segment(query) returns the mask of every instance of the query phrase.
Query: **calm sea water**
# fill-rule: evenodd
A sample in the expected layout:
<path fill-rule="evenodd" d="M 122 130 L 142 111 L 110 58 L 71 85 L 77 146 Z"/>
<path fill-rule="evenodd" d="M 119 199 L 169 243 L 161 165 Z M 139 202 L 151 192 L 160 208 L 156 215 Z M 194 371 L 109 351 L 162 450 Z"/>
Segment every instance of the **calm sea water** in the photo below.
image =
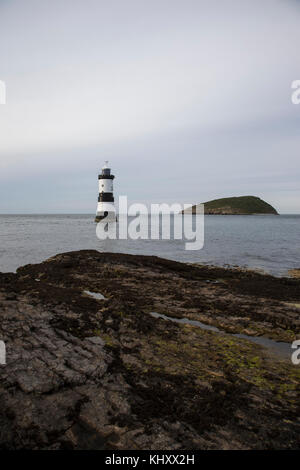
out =
<path fill-rule="evenodd" d="M 102 251 L 119 252 L 137 254 L 155 255 L 184 262 L 192 262 L 224 266 L 238 266 L 261 269 L 276 275 L 286 274 L 289 269 L 300 268 L 300 215 L 264 216 L 205 216 L 205 237 L 204 248 L 198 251 L 185 251 L 184 241 L 176 240 L 98 240 L 96 236 L 96 226 L 93 215 L 0 215 L 0 272 L 14 271 L 20 266 L 30 263 L 40 262 L 58 253 L 83 249 L 95 249 Z"/>

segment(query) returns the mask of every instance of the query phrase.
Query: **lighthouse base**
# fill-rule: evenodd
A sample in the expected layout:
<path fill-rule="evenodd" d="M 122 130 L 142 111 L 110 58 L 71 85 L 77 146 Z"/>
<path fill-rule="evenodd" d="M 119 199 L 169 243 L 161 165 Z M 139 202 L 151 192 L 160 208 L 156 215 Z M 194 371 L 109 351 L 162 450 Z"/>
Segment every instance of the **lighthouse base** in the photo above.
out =
<path fill-rule="evenodd" d="M 103 220 L 104 220 L 107 222 L 117 222 L 117 217 L 115 212 L 113 211 L 104 211 L 104 212 L 96 214 L 95 221 L 97 223 Z"/>

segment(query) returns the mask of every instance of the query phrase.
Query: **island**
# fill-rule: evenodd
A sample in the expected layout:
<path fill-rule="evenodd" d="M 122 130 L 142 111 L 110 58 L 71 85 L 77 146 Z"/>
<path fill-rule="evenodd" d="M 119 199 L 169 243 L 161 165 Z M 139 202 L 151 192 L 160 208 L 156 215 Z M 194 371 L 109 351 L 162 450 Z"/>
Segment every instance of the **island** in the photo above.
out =
<path fill-rule="evenodd" d="M 275 277 L 250 271 L 207 266 L 192 265 L 155 257 L 84 250 L 57 255 L 44 262 L 19 268 L 16 273 L 0 273 L 0 339 L 6 343 L 6 365 L 0 365 L 0 449 L 84 449 L 124 450 L 145 449 L 183 450 L 198 449 L 299 449 L 299 392 L 300 368 L 292 363 L 292 341 L 300 338 L 299 306 L 300 298 L 300 279 Z"/>
<path fill-rule="evenodd" d="M 207 215 L 258 215 L 256 214 L 265 215 L 269 214 L 274 215 L 278 215 L 278 213 L 274 207 L 269 204 L 258 197 L 254 196 L 242 196 L 238 197 L 233 197 L 217 199 L 209 201 L 204 203 L 204 213 Z M 197 210 L 198 205 L 194 205 L 181 212 L 187 214 L 195 214 Z"/>

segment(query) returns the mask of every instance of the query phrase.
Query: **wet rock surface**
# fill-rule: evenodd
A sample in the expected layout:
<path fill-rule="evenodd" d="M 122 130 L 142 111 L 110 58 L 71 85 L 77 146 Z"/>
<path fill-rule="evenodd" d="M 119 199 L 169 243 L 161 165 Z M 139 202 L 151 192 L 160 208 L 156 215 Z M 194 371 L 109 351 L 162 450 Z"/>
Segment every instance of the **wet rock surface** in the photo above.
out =
<path fill-rule="evenodd" d="M 152 317 L 149 312 L 154 311 L 176 318 L 188 318 L 216 326 L 228 332 L 261 335 L 280 341 L 300 340 L 300 283 L 299 279 L 277 278 L 252 272 L 188 265 L 153 257 L 113 254 L 87 250 L 55 256 L 41 264 L 21 267 L 16 274 L 0 274 L 0 339 L 6 341 L 7 365 L 0 365 L 0 449 L 290 449 L 299 448 L 300 431 L 299 402 L 300 367 L 272 355 L 268 350 L 242 339 Z M 84 292 L 101 293 L 105 298 L 94 298 Z"/>

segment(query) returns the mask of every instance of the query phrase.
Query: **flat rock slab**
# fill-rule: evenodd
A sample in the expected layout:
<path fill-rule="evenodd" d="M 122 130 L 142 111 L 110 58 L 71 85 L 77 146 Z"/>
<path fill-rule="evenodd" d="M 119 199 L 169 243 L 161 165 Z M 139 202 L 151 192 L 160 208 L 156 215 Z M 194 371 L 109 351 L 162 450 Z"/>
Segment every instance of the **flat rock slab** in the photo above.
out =
<path fill-rule="evenodd" d="M 261 449 L 298 449 L 300 432 L 299 409 L 300 367 L 272 355 L 265 349 L 246 340 L 151 316 L 153 311 L 176 318 L 185 318 L 211 325 L 230 333 L 261 335 L 280 341 L 288 342 L 300 338 L 299 311 L 296 305 L 300 303 L 300 280 L 274 277 L 257 273 L 184 264 L 153 257 L 106 253 L 87 250 L 58 255 L 40 264 L 21 267 L 16 274 L 0 274 L 0 339 L 6 342 L 7 365 L 0 365 L 0 449 Z M 83 291 L 101 293 L 105 298 L 100 300 L 87 295 Z"/>

